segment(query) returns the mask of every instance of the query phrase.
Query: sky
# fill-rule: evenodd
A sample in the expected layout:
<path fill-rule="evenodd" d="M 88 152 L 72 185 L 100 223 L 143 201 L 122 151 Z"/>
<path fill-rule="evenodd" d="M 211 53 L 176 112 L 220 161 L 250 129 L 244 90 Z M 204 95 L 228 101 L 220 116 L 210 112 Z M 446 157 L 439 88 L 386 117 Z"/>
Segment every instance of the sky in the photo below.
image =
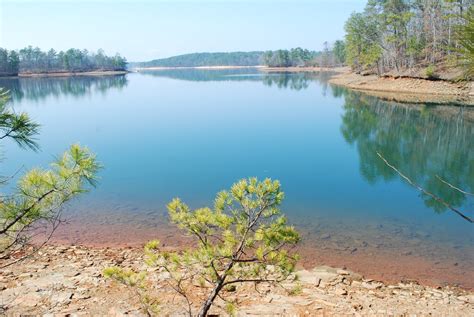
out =
<path fill-rule="evenodd" d="M 301 47 L 313 50 L 321 50 L 324 41 L 333 42 L 344 37 L 344 23 L 352 12 L 362 10 L 367 0 L 233 0 L 229 1 L 221 0 L 188 1 L 170 0 L 99 0 L 95 1 L 89 0 L 0 0 L 0 47 L 11 49 L 19 49 L 29 45 L 37 46 L 44 50 L 53 48 L 58 51 L 73 47 L 93 51 L 102 48 L 108 54 L 120 53 L 130 61 L 143 61 L 194 52 L 218 52 L 287 49 L 294 47 Z"/>

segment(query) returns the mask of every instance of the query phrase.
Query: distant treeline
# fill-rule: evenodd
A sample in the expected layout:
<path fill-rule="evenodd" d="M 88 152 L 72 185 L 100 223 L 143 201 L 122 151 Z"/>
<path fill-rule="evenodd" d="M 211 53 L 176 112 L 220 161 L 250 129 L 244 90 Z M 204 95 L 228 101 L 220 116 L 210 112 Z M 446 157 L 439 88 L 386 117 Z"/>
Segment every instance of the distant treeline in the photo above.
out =
<path fill-rule="evenodd" d="M 107 56 L 101 48 L 96 53 L 72 48 L 66 51 L 57 52 L 53 48 L 46 52 L 36 47 L 29 46 L 18 51 L 9 51 L 0 47 L 0 75 L 15 75 L 21 73 L 25 74 L 32 73 L 46 73 L 69 72 L 102 71 L 112 71 L 125 70 L 127 63 L 126 59 L 118 54 L 114 56 Z"/>
<path fill-rule="evenodd" d="M 158 59 L 146 62 L 135 63 L 131 63 L 130 67 L 189 67 L 212 66 L 254 66 L 261 65 L 261 58 L 264 52 L 258 51 L 252 52 L 240 52 L 218 53 L 194 53 L 176 56 L 162 59 Z"/>
<path fill-rule="evenodd" d="M 344 45 L 342 41 L 337 41 L 331 48 L 327 42 L 325 42 L 323 51 L 310 51 L 306 49 L 299 48 L 293 48 L 290 50 L 284 50 L 268 51 L 263 54 L 262 61 L 263 65 L 271 67 L 303 67 L 308 66 L 331 67 L 343 65 L 345 58 Z"/>
<path fill-rule="evenodd" d="M 266 51 L 263 55 L 262 61 L 264 66 L 275 67 L 281 67 L 302 66 L 306 66 L 317 56 L 318 52 L 312 52 L 306 49 L 303 49 L 298 47 L 290 50 L 286 50 Z"/>
<path fill-rule="evenodd" d="M 153 67 L 191 67 L 214 66 L 253 66 L 286 67 L 317 66 L 329 66 L 338 62 L 332 56 L 332 52 L 326 43 L 327 52 L 310 51 L 299 47 L 288 50 L 241 52 L 215 53 L 195 53 L 176 56 L 163 59 L 152 60 L 148 62 L 134 63 L 130 63 L 128 67 L 140 67 L 144 68 Z"/>

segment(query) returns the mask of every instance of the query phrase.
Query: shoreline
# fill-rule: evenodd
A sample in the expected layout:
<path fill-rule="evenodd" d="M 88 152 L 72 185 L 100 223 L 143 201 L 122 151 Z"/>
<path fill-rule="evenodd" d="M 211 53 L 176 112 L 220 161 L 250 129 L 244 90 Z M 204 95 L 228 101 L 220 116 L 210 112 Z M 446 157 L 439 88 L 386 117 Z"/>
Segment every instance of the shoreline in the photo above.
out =
<path fill-rule="evenodd" d="M 320 72 L 339 73 L 343 73 L 347 71 L 349 69 L 346 67 L 319 67 L 315 66 L 307 67 L 271 67 L 263 66 L 263 67 L 259 69 L 264 72 L 270 72 L 268 73 L 275 72 Z"/>
<path fill-rule="evenodd" d="M 49 77 L 65 77 L 88 76 L 100 76 L 121 75 L 125 75 L 131 72 L 126 70 L 124 71 L 100 71 L 78 72 L 62 72 L 40 73 L 20 73 L 16 75 L 8 76 L 0 76 L 0 78 L 26 78 Z"/>
<path fill-rule="evenodd" d="M 438 80 L 434 81 L 425 79 L 402 77 L 398 78 L 390 77 L 379 77 L 375 75 L 371 75 L 363 76 L 349 71 L 345 71 L 333 76 L 329 81 L 330 84 L 347 88 L 358 91 L 389 101 L 393 101 L 402 103 L 425 104 L 448 104 L 464 106 L 474 106 L 474 82 L 455 83 L 444 80 Z"/>
<path fill-rule="evenodd" d="M 137 67 L 132 69 L 138 72 L 150 70 L 168 70 L 193 69 L 210 70 L 233 69 L 257 69 L 263 72 L 327 72 L 334 72 L 339 73 L 347 71 L 348 68 L 344 67 L 337 67 L 333 68 L 323 67 L 270 67 L 262 65 L 246 66 L 234 66 L 231 65 L 227 66 L 181 66 L 167 67 L 163 66 L 157 67 Z"/>
<path fill-rule="evenodd" d="M 165 67 L 139 67 L 133 68 L 133 70 L 138 72 L 143 71 L 166 70 L 195 69 L 208 70 L 212 70 L 233 69 L 260 69 L 265 67 L 260 65 L 256 65 L 254 66 L 187 66 Z"/>
<path fill-rule="evenodd" d="M 258 292 L 251 284 L 237 284 L 238 293 L 228 294 L 239 301 L 238 308 L 238 316 L 279 314 L 284 315 L 315 315 L 319 316 L 355 314 L 410 315 L 472 315 L 474 311 L 474 292 L 452 287 L 426 287 L 411 281 L 390 284 L 371 279 L 342 268 L 326 266 L 318 266 L 311 268 L 298 270 L 297 274 L 299 278 L 297 282 L 289 280 L 282 283 L 285 288 L 261 285 Z M 101 272 L 104 268 L 117 265 L 124 268 L 135 270 L 144 270 L 143 259 L 143 252 L 141 248 L 92 248 L 77 246 L 46 246 L 33 256 L 2 271 L 0 278 L 0 294 L 4 311 L 8 315 L 57 313 L 68 314 L 79 313 L 86 316 L 131 314 L 141 316 L 139 300 L 131 289 L 103 277 Z M 152 273 L 161 292 L 160 301 L 163 305 L 161 313 L 165 315 L 179 312 L 182 307 L 179 302 L 173 301 L 176 294 L 160 285 L 166 284 L 166 276 L 159 272 Z M 219 302 L 212 308 L 212 313 L 224 314 Z M 299 286 L 300 291 L 291 294 L 288 290 L 294 289 Z"/>
<path fill-rule="evenodd" d="M 318 265 L 326 265 L 346 268 L 357 272 L 367 277 L 383 281 L 387 283 L 396 283 L 406 280 L 415 280 L 423 285 L 433 287 L 441 287 L 449 285 L 454 285 L 467 290 L 474 291 L 474 273 L 471 269 L 472 257 L 465 258 L 461 253 L 471 252 L 472 248 L 461 251 L 454 249 L 449 252 L 434 257 L 430 255 L 435 249 L 441 247 L 428 244 L 421 248 L 421 238 L 407 241 L 396 238 L 375 239 L 374 237 L 381 235 L 382 231 L 367 226 L 367 231 L 371 235 L 347 235 L 328 229 L 314 233 L 301 227 L 301 232 L 303 239 L 297 250 L 301 257 L 298 266 L 304 268 L 311 268 Z M 133 225 L 113 224 L 107 223 L 107 226 L 88 223 L 87 225 L 77 222 L 67 224 L 58 228 L 49 244 L 60 246 L 69 246 L 80 245 L 90 248 L 124 248 L 128 247 L 139 248 L 149 241 L 157 238 L 167 246 L 176 249 L 185 248 L 191 246 L 191 241 L 174 227 L 164 223 L 142 226 L 137 230 Z M 394 226 L 390 231 L 397 231 L 398 227 Z M 393 258 L 398 258 L 398 262 L 393 262 Z"/>

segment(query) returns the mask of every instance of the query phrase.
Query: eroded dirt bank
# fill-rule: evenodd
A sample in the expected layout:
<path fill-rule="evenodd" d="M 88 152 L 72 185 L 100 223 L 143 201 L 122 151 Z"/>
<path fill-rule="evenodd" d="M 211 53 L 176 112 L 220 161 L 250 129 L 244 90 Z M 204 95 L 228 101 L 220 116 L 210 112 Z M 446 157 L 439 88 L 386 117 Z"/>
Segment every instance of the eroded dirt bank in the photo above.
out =
<path fill-rule="evenodd" d="M 456 104 L 469 105 L 474 106 L 474 82 L 461 82 L 457 83 L 443 80 L 436 80 L 436 81 L 417 78 L 399 77 L 401 78 L 387 77 L 378 77 L 374 75 L 363 76 L 346 70 L 338 73 L 328 81 L 332 84 L 343 86 L 352 89 L 359 90 L 386 100 L 408 103 L 415 103 Z"/>
<path fill-rule="evenodd" d="M 115 265 L 130 268 L 143 268 L 142 253 L 141 248 L 99 248 L 47 246 L 33 257 L 17 265 L 2 270 L 0 277 L 0 312 L 8 316 L 29 315 L 67 315 L 71 314 L 85 316 L 107 315 L 114 316 L 130 315 L 141 316 L 139 300 L 134 292 L 124 286 L 103 278 L 102 273 L 103 268 Z M 295 295 L 290 295 L 287 290 L 294 288 L 296 282 L 289 282 L 280 287 L 259 286 L 258 291 L 249 285 L 238 285 L 236 292 L 228 293 L 229 297 L 238 301 L 238 316 L 273 316 L 277 315 L 296 316 L 387 315 L 473 316 L 474 312 L 474 293 L 456 288 L 431 288 L 412 283 L 385 284 L 345 270 L 328 267 L 317 267 L 310 270 L 299 271 L 301 290 Z M 182 316 L 184 311 L 171 290 L 160 300 L 164 304 L 160 315 Z M 223 302 L 218 302 L 212 313 L 226 315 L 222 309 Z M 166 275 L 162 274 L 157 284 L 166 280 Z"/>

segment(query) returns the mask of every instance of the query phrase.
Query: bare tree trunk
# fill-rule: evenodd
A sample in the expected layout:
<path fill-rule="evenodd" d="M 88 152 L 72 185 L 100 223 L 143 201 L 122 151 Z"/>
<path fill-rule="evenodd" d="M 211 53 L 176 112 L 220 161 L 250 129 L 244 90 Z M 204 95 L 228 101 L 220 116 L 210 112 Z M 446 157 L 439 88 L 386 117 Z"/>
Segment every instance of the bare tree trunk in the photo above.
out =
<path fill-rule="evenodd" d="M 197 316 L 199 317 L 203 317 L 207 316 L 209 310 L 213 303 L 213 302 L 222 288 L 224 284 L 224 278 L 221 278 L 215 286 L 208 298 L 204 303 L 199 311 Z"/>
<path fill-rule="evenodd" d="M 203 317 L 207 316 L 207 314 L 215 299 L 218 295 L 222 288 L 223 288 L 225 280 L 229 271 L 230 270 L 231 270 L 234 264 L 233 260 L 227 266 L 223 274 L 219 277 L 217 282 L 214 287 L 214 288 L 204 303 L 199 311 L 197 316 L 199 317 Z M 239 247 L 239 251 L 240 253 L 240 249 Z"/>

